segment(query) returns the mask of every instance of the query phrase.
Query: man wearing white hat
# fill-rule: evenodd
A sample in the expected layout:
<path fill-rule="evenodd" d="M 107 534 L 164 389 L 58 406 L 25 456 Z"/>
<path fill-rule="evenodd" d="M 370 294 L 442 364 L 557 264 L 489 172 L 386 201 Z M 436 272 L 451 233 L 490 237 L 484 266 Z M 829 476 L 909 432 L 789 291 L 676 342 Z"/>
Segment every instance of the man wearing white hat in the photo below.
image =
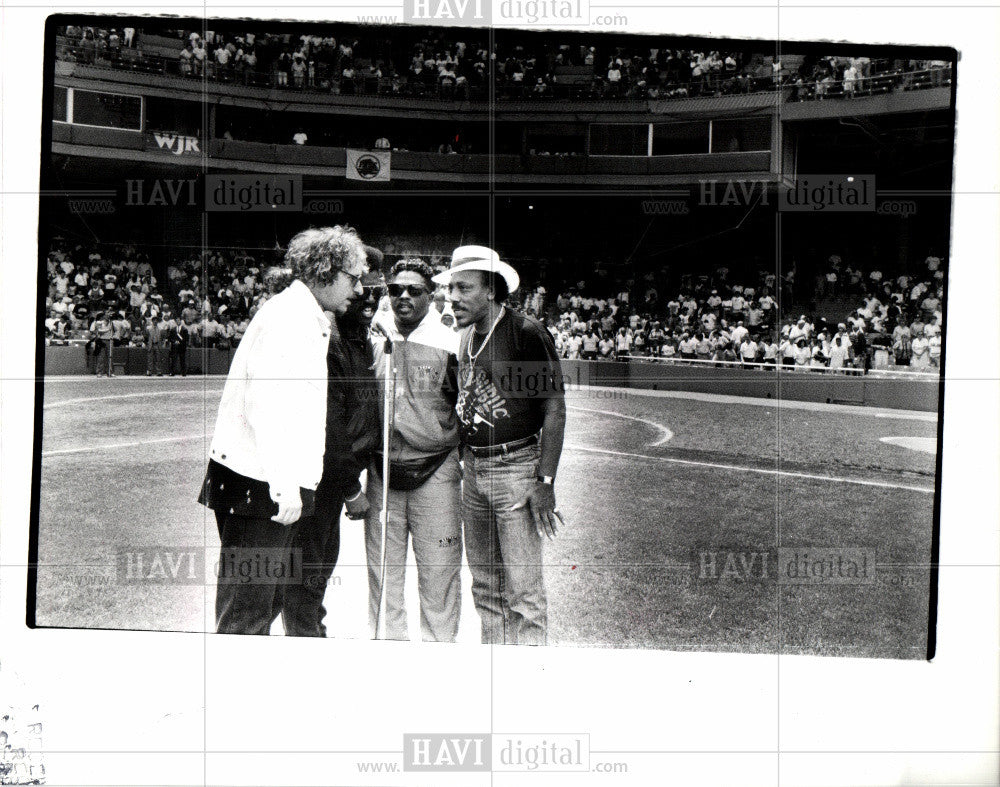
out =
<path fill-rule="evenodd" d="M 463 460 L 463 516 L 466 553 L 473 579 L 472 594 L 482 622 L 482 642 L 492 644 L 546 644 L 547 604 L 543 579 L 542 538 L 553 538 L 562 519 L 556 506 L 553 484 L 561 454 L 565 424 L 564 391 L 558 357 L 551 335 L 537 320 L 504 307 L 503 302 L 520 284 L 518 273 L 493 250 L 482 246 L 461 246 L 454 251 L 450 268 L 434 277 L 434 282 L 447 285 L 456 321 L 461 330 L 457 405 Z"/>

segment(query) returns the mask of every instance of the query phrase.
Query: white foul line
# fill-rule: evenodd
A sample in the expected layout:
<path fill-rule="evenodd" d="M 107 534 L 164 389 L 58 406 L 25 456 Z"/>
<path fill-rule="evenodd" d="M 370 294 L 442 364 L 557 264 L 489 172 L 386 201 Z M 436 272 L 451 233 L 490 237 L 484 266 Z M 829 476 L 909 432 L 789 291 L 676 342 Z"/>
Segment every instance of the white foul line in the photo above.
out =
<path fill-rule="evenodd" d="M 648 425 L 660 431 L 662 436 L 656 441 L 647 445 L 650 447 L 656 447 L 670 440 L 674 435 L 670 429 L 656 422 L 642 418 L 614 412 L 581 407 L 572 405 L 567 405 L 568 409 L 594 413 L 631 420 Z"/>
<path fill-rule="evenodd" d="M 938 419 L 936 413 L 916 413 L 902 412 L 895 414 L 880 412 L 873 417 L 887 419 L 915 420 L 936 423 Z"/>
<path fill-rule="evenodd" d="M 891 489 L 910 491 L 927 494 L 934 494 L 934 489 L 896 484 L 896 483 L 874 481 L 777 470 L 699 461 L 624 452 L 580 446 L 566 445 L 566 449 L 618 456 L 658 461 L 670 463 L 726 470 L 748 472 L 768 475 L 790 477 Z"/>
<path fill-rule="evenodd" d="M 175 396 L 189 394 L 205 395 L 211 393 L 217 393 L 221 391 L 199 388 L 192 388 L 158 392 L 140 392 L 124 394 L 108 395 L 62 400 L 45 404 L 43 409 L 48 409 L 77 404 L 100 401 L 136 398 L 145 398 L 161 396 Z"/>
<path fill-rule="evenodd" d="M 171 437 L 112 444 L 46 451 L 42 451 L 42 458 L 53 456 L 115 449 L 173 442 L 193 440 L 207 440 L 208 436 L 203 434 L 195 435 Z"/>

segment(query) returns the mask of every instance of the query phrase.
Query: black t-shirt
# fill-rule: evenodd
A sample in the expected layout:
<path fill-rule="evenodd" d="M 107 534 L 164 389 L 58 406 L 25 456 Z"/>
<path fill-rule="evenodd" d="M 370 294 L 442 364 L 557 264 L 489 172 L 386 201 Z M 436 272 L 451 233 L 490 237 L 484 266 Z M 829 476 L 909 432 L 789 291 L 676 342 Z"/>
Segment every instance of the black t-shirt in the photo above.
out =
<path fill-rule="evenodd" d="M 477 357 L 474 364 L 470 364 L 469 351 L 471 341 L 473 354 L 481 348 L 484 337 L 469 328 L 462 336 L 459 357 L 459 392 L 456 406 L 463 443 L 474 446 L 496 445 L 524 438 L 539 432 L 544 422 L 544 402 L 548 397 L 564 395 L 564 385 L 558 356 L 551 335 L 539 322 L 523 314 L 506 310 L 487 345 Z"/>

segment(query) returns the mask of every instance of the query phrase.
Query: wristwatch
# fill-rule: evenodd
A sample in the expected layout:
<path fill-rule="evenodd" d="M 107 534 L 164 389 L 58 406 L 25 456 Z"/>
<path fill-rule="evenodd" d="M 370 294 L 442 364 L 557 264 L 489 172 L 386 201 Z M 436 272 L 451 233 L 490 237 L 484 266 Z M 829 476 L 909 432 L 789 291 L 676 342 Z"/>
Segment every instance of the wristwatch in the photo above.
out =
<path fill-rule="evenodd" d="M 540 483 L 552 486 L 554 483 L 554 476 L 550 476 L 538 475 L 535 480 Z"/>

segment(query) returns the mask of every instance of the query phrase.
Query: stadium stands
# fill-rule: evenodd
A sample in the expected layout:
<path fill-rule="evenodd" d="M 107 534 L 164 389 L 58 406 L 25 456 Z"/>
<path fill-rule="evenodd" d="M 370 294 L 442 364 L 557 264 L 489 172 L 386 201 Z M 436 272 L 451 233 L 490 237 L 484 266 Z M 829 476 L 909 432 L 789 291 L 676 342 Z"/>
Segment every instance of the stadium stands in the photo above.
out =
<path fill-rule="evenodd" d="M 874 369 L 936 370 L 940 366 L 943 306 L 943 269 L 940 259 L 930 254 L 923 264 L 885 279 L 877 269 L 845 266 L 837 255 L 831 255 L 827 274 L 842 270 L 841 298 L 813 302 L 818 308 L 810 313 L 790 308 L 781 313 L 779 304 L 793 302 L 791 288 L 784 281 L 777 290 L 773 271 L 761 271 L 758 280 L 742 284 L 727 282 L 724 278 L 701 276 L 699 282 L 665 300 L 650 281 L 639 303 L 635 287 L 615 294 L 609 292 L 596 297 L 575 287 L 560 293 L 553 302 L 546 302 L 544 287 L 519 294 L 521 307 L 545 320 L 563 358 L 574 359 L 646 358 L 661 361 L 763 368 L 776 364 L 815 371 L 828 370 L 859 374 Z"/>
<path fill-rule="evenodd" d="M 533 50 L 497 42 L 491 53 L 486 41 L 459 41 L 473 31 L 452 32 L 452 39 L 431 38 L 416 31 L 396 36 L 391 44 L 377 28 L 357 39 L 353 30 L 343 41 L 329 35 L 256 32 L 225 33 L 185 30 L 138 30 L 126 46 L 113 28 L 67 26 L 57 31 L 56 59 L 106 68 L 275 89 L 311 91 L 354 96 L 404 96 L 459 101 L 554 99 L 633 101 L 730 95 L 781 90 L 790 101 L 850 98 L 949 85 L 952 71 L 948 61 L 879 59 L 836 56 L 817 57 L 787 56 L 778 63 L 772 54 L 675 49 L 666 37 L 660 47 L 635 52 L 633 43 L 615 47 L 602 37 L 598 46 L 570 46 L 553 37 L 532 40 Z M 491 93 L 488 82 L 492 70 L 495 90 Z"/>
<path fill-rule="evenodd" d="M 779 303 L 796 303 L 787 282 L 777 283 L 772 271 L 760 271 L 758 279 L 741 283 L 728 282 L 724 272 L 702 277 L 671 297 L 660 297 L 653 280 L 609 285 L 601 295 L 560 282 L 556 296 L 548 296 L 544 282 L 527 282 L 515 296 L 517 306 L 545 321 L 564 359 L 642 358 L 659 361 L 760 366 L 779 364 L 801 369 L 864 373 L 871 369 L 936 370 L 941 356 L 944 264 L 932 254 L 921 265 L 892 273 L 843 264 L 838 255 L 830 255 L 828 270 L 815 281 L 815 312 L 779 310 Z M 114 347 L 147 347 L 151 321 L 167 329 L 185 323 L 192 347 L 234 348 L 259 305 L 280 285 L 274 275 L 280 260 L 281 250 L 229 249 L 195 250 L 170 264 L 163 277 L 157 277 L 144 254 L 132 245 L 68 246 L 56 241 L 47 257 L 46 344 L 93 344 L 96 318 L 105 313 L 114 323 Z M 387 250 L 387 260 L 419 254 L 443 270 L 451 244 L 442 236 L 416 236 L 404 238 L 372 238 Z"/>

